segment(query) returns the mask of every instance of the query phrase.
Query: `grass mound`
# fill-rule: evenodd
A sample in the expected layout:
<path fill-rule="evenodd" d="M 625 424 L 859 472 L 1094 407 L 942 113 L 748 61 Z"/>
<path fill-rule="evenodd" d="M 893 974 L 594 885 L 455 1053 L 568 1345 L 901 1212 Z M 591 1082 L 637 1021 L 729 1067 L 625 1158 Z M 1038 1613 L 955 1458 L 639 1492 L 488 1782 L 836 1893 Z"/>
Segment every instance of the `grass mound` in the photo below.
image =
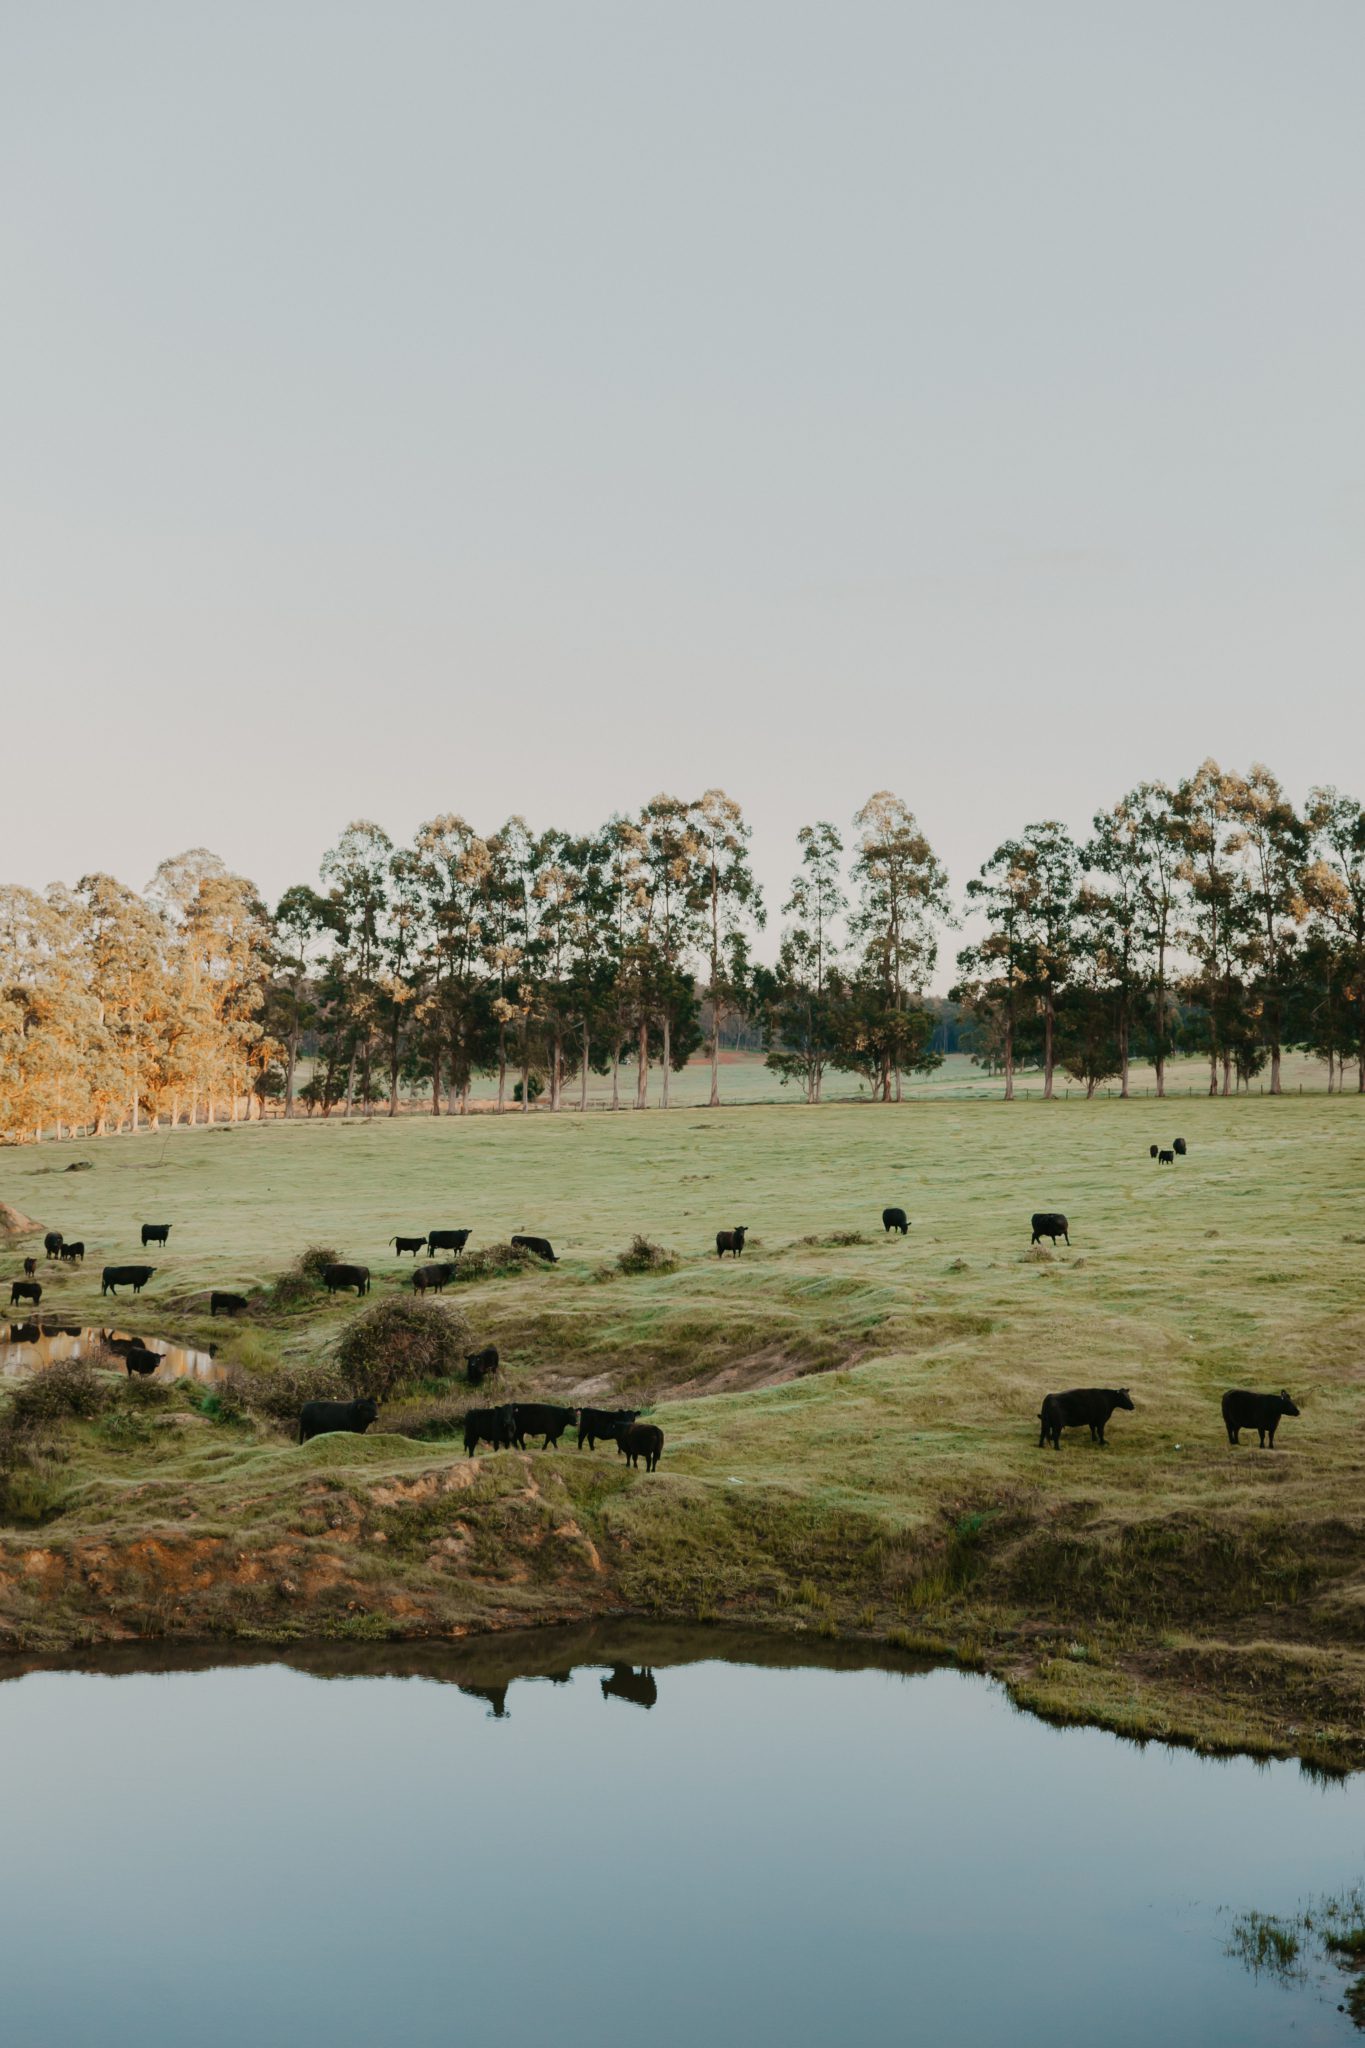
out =
<path fill-rule="evenodd" d="M 450 1379 L 462 1371 L 470 1344 L 469 1322 L 462 1312 L 443 1302 L 395 1298 L 381 1302 L 352 1319 L 335 1353 L 338 1368 L 352 1396 L 386 1401 L 399 1385 L 421 1381 Z"/>
<path fill-rule="evenodd" d="M 41 1227 L 23 1212 L 17 1208 L 7 1203 L 0 1202 L 0 1234 L 15 1237 L 33 1234 Z"/>
<path fill-rule="evenodd" d="M 541 1269 L 545 1263 L 526 1248 L 505 1243 L 494 1243 L 471 1252 L 467 1252 L 457 1260 L 453 1277 L 455 1282 L 463 1283 L 520 1274 L 531 1269 Z"/>
<path fill-rule="evenodd" d="M 298 1256 L 289 1270 L 277 1278 L 273 1290 L 276 1305 L 288 1307 L 313 1298 L 327 1267 L 340 1262 L 340 1253 L 333 1248 L 313 1245 L 307 1248 Z"/>
<path fill-rule="evenodd" d="M 249 1407 L 264 1418 L 292 1429 L 296 1427 L 300 1410 L 308 1400 L 338 1398 L 344 1391 L 342 1375 L 333 1363 L 318 1361 L 304 1361 L 262 1366 L 250 1371 L 245 1377 L 245 1398 Z"/>
<path fill-rule="evenodd" d="M 676 1271 L 681 1262 L 677 1253 L 650 1240 L 641 1234 L 636 1234 L 629 1246 L 617 1256 L 616 1266 L 624 1274 L 659 1273 Z"/>

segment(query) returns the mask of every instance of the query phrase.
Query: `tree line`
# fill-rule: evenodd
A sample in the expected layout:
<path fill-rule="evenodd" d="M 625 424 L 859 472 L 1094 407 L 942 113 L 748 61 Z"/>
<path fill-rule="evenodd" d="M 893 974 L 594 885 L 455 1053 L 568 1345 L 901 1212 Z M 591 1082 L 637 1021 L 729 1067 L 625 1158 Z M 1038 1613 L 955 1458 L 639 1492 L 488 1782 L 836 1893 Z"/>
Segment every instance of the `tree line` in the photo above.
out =
<path fill-rule="evenodd" d="M 353 822 L 323 858 L 316 882 L 293 885 L 270 910 L 254 886 L 201 848 L 164 862 L 141 895 L 103 873 L 43 891 L 0 889 L 0 1132 L 10 1139 L 258 1117 L 271 1102 L 286 1116 L 398 1106 L 414 1089 L 429 1090 L 432 1114 L 466 1112 L 475 1076 L 496 1077 L 497 1108 L 586 1104 L 590 1074 L 609 1077 L 612 1107 L 669 1105 L 670 1076 L 704 1049 L 719 1104 L 721 1036 L 742 1026 L 777 1074 L 817 1104 L 830 1071 L 857 1076 L 880 1102 L 900 1100 L 904 1078 L 937 1067 L 950 1038 L 1003 1078 L 1007 1099 L 1021 1067 L 1039 1068 L 1049 1097 L 1059 1070 L 1093 1090 L 1150 1060 L 1161 1095 L 1170 1058 L 1195 1052 L 1207 1060 L 1209 1093 L 1229 1094 L 1263 1072 L 1280 1093 L 1284 1050 L 1301 1047 L 1327 1062 L 1328 1088 L 1365 1090 L 1365 811 L 1357 800 L 1320 787 L 1299 811 L 1267 768 L 1231 775 L 1209 760 L 1178 785 L 1145 783 L 1096 816 L 1084 840 L 1049 820 L 1000 843 L 964 891 L 972 941 L 958 948 L 950 1004 L 928 995 L 944 935 L 961 924 L 942 864 L 902 799 L 881 790 L 856 813 L 848 839 L 828 820 L 803 826 L 774 960 L 754 954 L 765 916 L 740 805 L 716 788 L 691 801 L 665 795 L 587 835 L 534 830 L 518 816 L 486 836 L 453 813 L 430 820 L 403 846 L 370 821 Z"/>

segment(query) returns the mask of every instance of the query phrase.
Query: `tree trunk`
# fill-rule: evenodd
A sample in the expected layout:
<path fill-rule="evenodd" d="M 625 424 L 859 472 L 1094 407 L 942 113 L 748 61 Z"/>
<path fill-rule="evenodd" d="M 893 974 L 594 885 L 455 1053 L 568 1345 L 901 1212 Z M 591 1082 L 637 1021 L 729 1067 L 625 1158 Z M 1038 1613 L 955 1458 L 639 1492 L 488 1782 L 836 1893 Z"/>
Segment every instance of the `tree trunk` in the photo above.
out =
<path fill-rule="evenodd" d="M 528 1113 L 530 1104 L 530 1089 L 529 1034 L 523 1037 L 521 1076 L 521 1113 Z"/>
<path fill-rule="evenodd" d="M 438 1049 L 433 1053 L 432 1080 L 432 1107 L 431 1112 L 433 1116 L 439 1117 L 441 1113 L 441 1057 Z"/>
<path fill-rule="evenodd" d="M 1216 1045 L 1212 1045 L 1210 1049 L 1210 1079 L 1208 1093 L 1211 1098 L 1218 1094 L 1218 1057 Z"/>
<path fill-rule="evenodd" d="M 666 1007 L 663 1018 L 663 1051 L 661 1108 L 666 1111 L 670 1105 L 671 1047 L 671 1015 Z"/>
<path fill-rule="evenodd" d="M 562 1078 L 562 1036 L 557 1022 L 552 1040 L 551 1059 L 551 1095 L 550 1107 L 553 1113 L 561 1108 Z"/>
<path fill-rule="evenodd" d="M 642 1110 L 648 1106 L 648 1019 L 642 1019 L 638 1026 L 637 1037 L 637 1065 L 636 1110 Z"/>
<path fill-rule="evenodd" d="M 1222 1064 L 1223 1069 L 1221 1093 L 1224 1098 L 1228 1097 L 1232 1092 L 1230 1083 L 1231 1079 L 1232 1061 L 1230 1052 L 1225 1051 L 1223 1055 Z"/>
<path fill-rule="evenodd" d="M 621 1044 L 619 1039 L 613 1040 L 611 1075 L 611 1107 L 614 1112 L 621 1107 L 619 1096 L 619 1075 Z M 1365 1071 L 1365 1062 L 1362 1069 Z"/>
<path fill-rule="evenodd" d="M 287 1048 L 284 1105 L 283 1113 L 286 1120 L 291 1120 L 294 1115 L 294 1099 L 298 1041 L 299 1033 L 296 1021 L 291 1026 Z"/>
<path fill-rule="evenodd" d="M 506 1073 L 506 1060 L 505 1029 L 500 1027 L 499 1038 L 497 1112 L 500 1116 L 505 1109 Z"/>
<path fill-rule="evenodd" d="M 590 1043 L 589 1028 L 585 1018 L 582 1027 L 580 1112 L 586 1112 L 588 1104 L 588 1086 Z"/>
<path fill-rule="evenodd" d="M 1282 1092 L 1281 1048 L 1280 1043 L 1276 1042 L 1271 1047 L 1271 1080 L 1270 1091 L 1273 1096 L 1279 1096 Z"/>
<path fill-rule="evenodd" d="M 1003 1047 L 1005 1084 L 1004 1101 L 1014 1101 L 1014 1047 L 1013 1043 L 1014 1025 L 1012 1016 L 1006 1016 Z"/>
<path fill-rule="evenodd" d="M 1045 1003 L 1044 1016 L 1044 1083 L 1043 1100 L 1050 1100 L 1054 1099 L 1054 1029 L 1055 1013 L 1050 995 Z"/>
<path fill-rule="evenodd" d="M 357 1059 L 356 1049 L 353 1044 L 349 1065 L 343 1115 L 349 1119 L 352 1113 L 356 1075 Z"/>
<path fill-rule="evenodd" d="M 1130 1033 L 1128 1013 L 1125 1005 L 1121 1011 L 1119 1019 L 1121 1099 L 1129 1100 L 1130 1088 Z"/>

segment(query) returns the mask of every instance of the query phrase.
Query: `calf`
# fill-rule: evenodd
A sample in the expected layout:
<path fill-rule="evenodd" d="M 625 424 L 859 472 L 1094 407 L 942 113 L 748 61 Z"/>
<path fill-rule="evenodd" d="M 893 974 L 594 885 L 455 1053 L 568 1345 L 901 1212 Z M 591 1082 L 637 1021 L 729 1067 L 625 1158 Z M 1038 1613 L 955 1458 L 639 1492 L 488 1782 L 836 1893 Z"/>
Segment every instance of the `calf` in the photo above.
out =
<path fill-rule="evenodd" d="M 717 1257 L 722 1257 L 729 1251 L 736 1259 L 743 1251 L 748 1226 L 742 1226 L 729 1230 L 719 1231 L 716 1236 Z"/>
<path fill-rule="evenodd" d="M 129 1346 L 123 1353 L 125 1368 L 130 1379 L 134 1374 L 149 1376 L 155 1373 L 162 1361 L 162 1354 L 140 1345 L 135 1344 Z"/>
<path fill-rule="evenodd" d="M 909 1223 L 905 1210 L 900 1207 L 886 1207 L 882 1213 L 884 1233 L 889 1233 L 894 1230 L 903 1235 L 908 1233 Z"/>
<path fill-rule="evenodd" d="M 550 1263 L 557 1263 L 556 1256 L 548 1240 L 542 1237 L 520 1234 L 514 1234 L 510 1241 L 513 1247 L 523 1248 L 533 1253 L 544 1261 Z"/>
<path fill-rule="evenodd" d="M 321 1278 L 330 1296 L 340 1291 L 353 1288 L 359 1297 L 365 1295 L 370 1291 L 370 1273 L 367 1267 L 353 1264 L 337 1263 L 325 1267 Z"/>
<path fill-rule="evenodd" d="M 614 1441 L 619 1446 L 623 1435 L 636 1421 L 639 1411 L 616 1410 L 610 1411 L 584 1407 L 579 1414 L 577 1425 L 578 1448 L 595 1449 L 598 1440 Z"/>
<path fill-rule="evenodd" d="M 513 1406 L 513 1437 L 518 1448 L 525 1449 L 527 1436 L 543 1435 L 542 1449 L 557 1448 L 562 1431 L 575 1424 L 575 1411 L 569 1408 L 547 1403 L 518 1403 Z"/>
<path fill-rule="evenodd" d="M 1160 1149 L 1156 1144 L 1152 1144 L 1149 1149 L 1149 1155 L 1153 1160 L 1158 1159 Z"/>
<path fill-rule="evenodd" d="M 63 1241 L 63 1233 L 56 1231 L 49 1231 L 44 1238 L 44 1249 L 47 1257 L 50 1261 L 58 1256 Z"/>
<path fill-rule="evenodd" d="M 1054 1450 L 1059 1450 L 1062 1428 L 1088 1426 L 1093 1442 L 1105 1445 L 1104 1429 L 1115 1409 L 1133 1410 L 1134 1405 L 1126 1388 L 1116 1389 L 1075 1389 L 1045 1396 L 1039 1414 L 1041 1424 L 1039 1448 L 1051 1441 Z"/>
<path fill-rule="evenodd" d="M 644 1457 L 647 1472 L 656 1471 L 662 1451 L 664 1442 L 663 1432 L 657 1425 L 635 1422 L 619 1438 L 620 1448 L 631 1466 L 638 1468 L 640 1457 Z"/>
<path fill-rule="evenodd" d="M 82 1240 L 72 1242 L 64 1242 L 60 1249 L 59 1256 L 61 1260 L 70 1263 L 83 1263 L 85 1246 Z"/>
<path fill-rule="evenodd" d="M 22 1301 L 29 1302 L 36 1306 L 40 1303 L 43 1291 L 42 1285 L 34 1280 L 16 1280 L 11 1283 L 10 1300 L 11 1307 Z"/>
<path fill-rule="evenodd" d="M 347 1402 L 315 1400 L 304 1404 L 300 1416 L 298 1442 L 304 1444 L 317 1435 L 335 1432 L 364 1433 L 377 1418 L 378 1406 L 373 1397 L 368 1397 Z"/>
<path fill-rule="evenodd" d="M 1183 1137 L 1178 1137 L 1174 1140 L 1173 1149 L 1176 1154 L 1181 1156 L 1185 1156 L 1187 1152 L 1187 1144 Z"/>
<path fill-rule="evenodd" d="M 106 1266 L 102 1272 L 102 1294 L 116 1293 L 119 1286 L 130 1285 L 135 1295 L 139 1294 L 157 1269 L 151 1266 L 137 1265 L 122 1266 Z"/>
<path fill-rule="evenodd" d="M 397 1255 L 401 1256 L 405 1253 L 410 1253 L 415 1257 L 421 1252 L 426 1242 L 426 1237 L 420 1236 L 396 1236 L 388 1242 L 396 1248 Z"/>
<path fill-rule="evenodd" d="M 1175 1154 L 1172 1149 L 1159 1149 L 1157 1155 L 1158 1165 L 1174 1165 Z"/>
<path fill-rule="evenodd" d="M 150 1243 L 166 1246 L 172 1225 L 168 1224 L 145 1224 L 141 1225 L 141 1242 L 144 1249 Z"/>
<path fill-rule="evenodd" d="M 464 1229 L 443 1229 L 429 1232 L 426 1241 L 428 1253 L 433 1254 L 438 1250 L 444 1249 L 452 1251 L 458 1259 L 471 1233 L 469 1228 Z"/>
<path fill-rule="evenodd" d="M 454 1261 L 422 1265 L 413 1270 L 412 1285 L 416 1293 L 423 1294 L 429 1289 L 440 1294 L 450 1281 L 455 1271 Z"/>
<path fill-rule="evenodd" d="M 1031 1243 L 1037 1245 L 1043 1236 L 1048 1236 L 1055 1247 L 1058 1236 L 1063 1237 L 1069 1247 L 1069 1230 L 1067 1217 L 1059 1212 L 1035 1212 L 1031 1218 L 1032 1234 Z"/>
<path fill-rule="evenodd" d="M 498 1371 L 500 1362 L 498 1348 L 494 1345 L 490 1345 L 466 1356 L 466 1379 L 471 1386 L 478 1386 L 487 1377 Z"/>
<path fill-rule="evenodd" d="M 23 1260 L 23 1272 L 25 1277 L 32 1278 L 37 1269 L 37 1262 L 36 1257 L 29 1256 Z"/>
<path fill-rule="evenodd" d="M 464 1419 L 464 1445 L 466 1456 L 473 1456 L 481 1441 L 487 1442 L 492 1449 L 510 1447 L 515 1439 L 515 1410 L 510 1404 L 493 1408 L 477 1408 L 468 1410 Z"/>
<path fill-rule="evenodd" d="M 215 1318 L 220 1312 L 229 1315 L 236 1315 L 245 1311 L 248 1305 L 246 1297 L 240 1294 L 222 1291 L 211 1291 L 210 1300 L 210 1315 Z"/>
<path fill-rule="evenodd" d="M 1260 1447 L 1274 1449 L 1276 1428 L 1282 1416 L 1298 1416 L 1300 1411 L 1284 1389 L 1278 1394 L 1260 1394 L 1243 1390 L 1228 1390 L 1222 1397 L 1222 1413 L 1230 1444 L 1238 1445 L 1240 1428 L 1256 1428 Z"/>

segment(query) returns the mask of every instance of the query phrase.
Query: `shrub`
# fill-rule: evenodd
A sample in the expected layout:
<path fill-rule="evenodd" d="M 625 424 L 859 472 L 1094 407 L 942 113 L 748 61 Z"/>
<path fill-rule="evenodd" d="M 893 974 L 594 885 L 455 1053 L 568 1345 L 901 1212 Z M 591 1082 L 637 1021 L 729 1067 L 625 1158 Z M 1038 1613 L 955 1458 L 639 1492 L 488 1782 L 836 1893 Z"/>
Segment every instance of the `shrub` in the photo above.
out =
<path fill-rule="evenodd" d="M 65 1489 L 55 1470 L 63 1455 L 51 1434 L 51 1425 L 34 1418 L 16 1418 L 12 1405 L 0 1425 L 0 1519 L 13 1524 L 36 1525 L 51 1519 L 64 1505 Z"/>
<path fill-rule="evenodd" d="M 508 1243 L 495 1243 L 459 1257 L 456 1263 L 453 1280 L 461 1283 L 504 1276 L 542 1267 L 544 1262 L 524 1247 L 515 1247 Z"/>
<path fill-rule="evenodd" d="M 334 1364 L 318 1362 L 271 1365 L 253 1372 L 244 1381 L 245 1398 L 249 1407 L 263 1417 L 292 1428 L 296 1425 L 301 1408 L 308 1400 L 338 1398 L 345 1391 L 341 1375 Z"/>
<path fill-rule="evenodd" d="M 462 1312 L 440 1301 L 394 1298 L 380 1302 L 351 1320 L 336 1350 L 337 1364 L 352 1396 L 386 1401 L 399 1384 L 431 1379 L 446 1380 L 463 1371 L 466 1355 L 471 1347 L 469 1323 Z"/>
<path fill-rule="evenodd" d="M 617 1256 L 616 1265 L 623 1274 L 636 1274 L 650 1272 L 670 1272 L 678 1268 L 680 1261 L 676 1253 L 649 1240 L 638 1233 L 626 1249 Z"/>
<path fill-rule="evenodd" d="M 68 1359 L 59 1361 L 31 1376 L 17 1387 L 11 1399 L 10 1420 L 17 1424 L 51 1422 L 73 1417 L 87 1418 L 99 1414 L 110 1402 L 112 1391 L 107 1379 L 99 1375 L 86 1360 Z"/>
<path fill-rule="evenodd" d="M 334 1248 L 314 1245 L 307 1248 L 298 1256 L 291 1267 L 275 1281 L 273 1289 L 274 1299 L 279 1306 L 291 1306 L 314 1295 L 322 1280 L 322 1275 L 327 1267 L 340 1262 L 341 1256 Z"/>

